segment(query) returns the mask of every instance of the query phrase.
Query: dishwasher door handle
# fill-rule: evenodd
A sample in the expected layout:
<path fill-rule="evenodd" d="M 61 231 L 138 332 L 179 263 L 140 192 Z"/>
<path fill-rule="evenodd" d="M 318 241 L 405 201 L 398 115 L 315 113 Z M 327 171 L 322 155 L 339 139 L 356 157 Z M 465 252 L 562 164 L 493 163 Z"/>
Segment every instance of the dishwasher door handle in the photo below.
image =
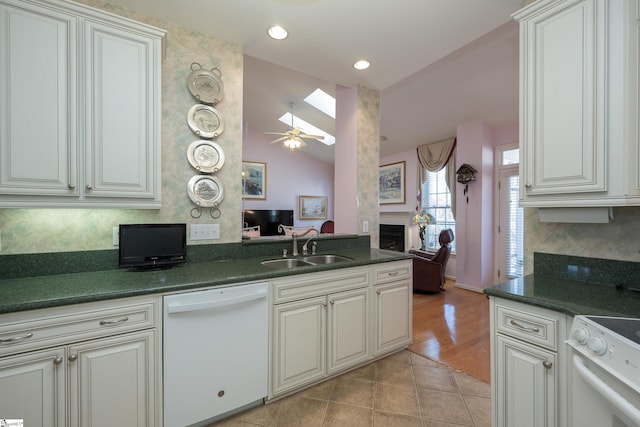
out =
<path fill-rule="evenodd" d="M 217 308 L 239 304 L 246 302 L 267 298 L 267 290 L 260 290 L 253 293 L 227 298 L 206 300 L 192 303 L 183 303 L 177 302 L 167 304 L 167 312 L 170 314 L 174 313 L 187 312 Z"/>

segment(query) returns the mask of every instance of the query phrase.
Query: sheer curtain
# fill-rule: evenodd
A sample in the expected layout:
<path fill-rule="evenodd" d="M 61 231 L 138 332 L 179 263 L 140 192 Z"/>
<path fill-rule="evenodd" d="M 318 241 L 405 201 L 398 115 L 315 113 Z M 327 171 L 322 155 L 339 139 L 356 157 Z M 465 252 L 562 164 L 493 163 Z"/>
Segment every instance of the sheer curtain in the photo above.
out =
<path fill-rule="evenodd" d="M 418 189 L 421 189 L 423 183 L 426 178 L 427 171 L 436 172 L 446 167 L 446 183 L 451 195 L 451 209 L 454 219 L 456 214 L 456 188 L 455 184 L 456 180 L 455 155 L 456 137 L 423 145 L 417 148 L 418 164 Z M 421 200 L 418 199 L 419 206 L 421 206 Z M 421 192 L 419 199 L 423 196 Z"/>

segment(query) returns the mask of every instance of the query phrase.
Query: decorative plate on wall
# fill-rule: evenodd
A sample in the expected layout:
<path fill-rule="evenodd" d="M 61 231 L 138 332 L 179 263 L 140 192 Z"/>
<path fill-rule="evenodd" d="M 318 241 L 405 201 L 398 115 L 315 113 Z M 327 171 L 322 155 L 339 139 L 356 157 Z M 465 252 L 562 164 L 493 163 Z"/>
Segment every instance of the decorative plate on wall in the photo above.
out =
<path fill-rule="evenodd" d="M 224 96 L 224 87 L 221 78 L 222 72 L 217 68 L 213 68 L 210 70 L 203 69 L 199 63 L 193 62 L 191 66 L 192 71 L 187 80 L 187 85 L 189 90 L 194 97 L 202 103 L 215 105 L 221 101 Z"/>
<path fill-rule="evenodd" d="M 197 135 L 204 138 L 215 138 L 222 134 L 224 127 L 224 123 L 220 115 L 215 108 L 207 105 L 197 104 L 190 108 L 187 117 L 188 124 L 192 131 Z"/>
<path fill-rule="evenodd" d="M 207 175 L 194 175 L 189 181 L 187 187 L 187 191 L 190 198 L 194 203 L 200 207 L 214 207 L 220 204 L 224 197 L 224 190 L 222 185 L 216 177 Z"/>
<path fill-rule="evenodd" d="M 220 145 L 215 142 L 204 140 L 196 140 L 190 144 L 187 150 L 187 155 L 189 163 L 198 171 L 204 173 L 216 173 L 221 169 L 225 161 L 225 155 Z"/>

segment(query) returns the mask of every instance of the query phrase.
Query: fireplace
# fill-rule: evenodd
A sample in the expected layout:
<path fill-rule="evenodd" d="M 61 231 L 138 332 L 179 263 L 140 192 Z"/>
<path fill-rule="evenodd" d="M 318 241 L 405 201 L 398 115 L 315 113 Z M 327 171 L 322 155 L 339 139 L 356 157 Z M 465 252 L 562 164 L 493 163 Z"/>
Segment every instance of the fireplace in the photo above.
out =
<path fill-rule="evenodd" d="M 379 248 L 401 252 L 405 252 L 405 225 L 391 224 L 380 224 L 379 241 Z"/>

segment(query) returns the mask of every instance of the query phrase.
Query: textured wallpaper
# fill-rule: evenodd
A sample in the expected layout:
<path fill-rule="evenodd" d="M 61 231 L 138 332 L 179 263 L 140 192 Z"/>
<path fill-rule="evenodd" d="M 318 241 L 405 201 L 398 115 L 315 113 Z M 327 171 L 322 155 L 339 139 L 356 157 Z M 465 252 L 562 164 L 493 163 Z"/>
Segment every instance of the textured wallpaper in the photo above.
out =
<path fill-rule="evenodd" d="M 240 240 L 242 202 L 241 197 L 241 165 L 242 143 L 241 137 L 243 52 L 241 46 L 223 41 L 168 22 L 154 20 L 99 1 L 85 0 L 83 3 L 167 30 L 166 51 L 162 72 L 162 208 L 158 210 L 81 209 L 0 209 L 0 254 L 10 254 L 86 250 L 113 249 L 112 228 L 121 223 L 153 222 L 220 223 L 221 233 L 220 243 Z M 226 157 L 225 165 L 217 174 L 225 189 L 225 197 L 220 207 L 223 216 L 215 220 L 210 217 L 207 209 L 198 220 L 191 218 L 190 211 L 194 206 L 186 193 L 187 183 L 196 172 L 187 161 L 186 150 L 191 142 L 198 139 L 188 127 L 186 120 L 188 110 L 197 102 L 187 88 L 187 78 L 191 72 L 191 62 L 197 62 L 207 69 L 216 67 L 221 70 L 225 93 L 224 99 L 216 106 L 224 121 L 224 132 L 216 140 L 221 146 Z"/>
<path fill-rule="evenodd" d="M 636 207 L 613 208 L 613 218 L 609 224 L 581 224 L 541 223 L 538 218 L 538 211 L 534 208 L 525 208 L 525 235 L 524 239 L 525 249 L 525 274 L 533 273 L 533 253 L 538 252 L 607 259 L 640 262 L 640 208 Z"/>
<path fill-rule="evenodd" d="M 380 135 L 379 127 L 380 117 L 380 92 L 360 86 L 358 90 L 358 167 L 358 222 L 360 229 L 364 220 L 369 221 L 369 233 L 371 237 L 371 246 L 377 248 L 379 241 L 379 208 L 378 193 L 380 149 L 379 145 Z"/>

